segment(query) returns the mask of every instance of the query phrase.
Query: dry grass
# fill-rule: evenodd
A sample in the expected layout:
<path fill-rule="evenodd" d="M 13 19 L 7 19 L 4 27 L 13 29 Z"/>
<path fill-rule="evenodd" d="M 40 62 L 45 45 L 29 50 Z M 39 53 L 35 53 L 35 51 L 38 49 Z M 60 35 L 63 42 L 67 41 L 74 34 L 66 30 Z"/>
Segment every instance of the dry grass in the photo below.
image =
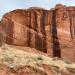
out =
<path fill-rule="evenodd" d="M 75 73 L 75 64 L 73 63 L 68 63 L 63 60 L 56 58 L 52 58 L 44 55 L 32 53 L 30 52 L 26 52 L 23 50 L 19 49 L 16 47 L 4 44 L 0 49 L 0 65 L 7 65 L 8 67 L 16 69 L 17 68 L 27 65 L 29 65 L 37 69 L 44 71 L 43 67 L 41 66 L 44 64 L 48 64 L 46 65 L 52 66 L 52 67 L 54 71 L 52 72 L 55 72 L 59 74 L 61 74 L 62 70 L 64 72 L 68 71 L 67 70 L 72 72 Z M 25 49 L 31 49 L 26 47 L 25 47 Z"/>

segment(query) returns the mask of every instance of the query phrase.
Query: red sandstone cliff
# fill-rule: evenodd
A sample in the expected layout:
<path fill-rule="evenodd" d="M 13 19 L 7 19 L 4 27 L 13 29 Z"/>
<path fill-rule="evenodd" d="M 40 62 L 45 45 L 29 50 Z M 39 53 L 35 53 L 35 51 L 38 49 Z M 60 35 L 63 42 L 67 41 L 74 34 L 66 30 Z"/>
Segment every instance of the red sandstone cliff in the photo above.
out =
<path fill-rule="evenodd" d="M 1 25 L 2 25 L 4 30 L 6 33 L 5 42 L 8 44 L 10 44 L 22 46 L 26 46 L 30 47 L 35 48 L 46 53 L 48 53 L 48 55 L 61 57 L 64 58 L 69 59 L 73 61 L 75 61 L 75 45 L 74 47 L 75 41 L 75 7 L 69 7 L 59 4 L 57 5 L 55 6 L 57 7 L 50 9 L 52 10 L 47 10 L 39 8 L 31 8 L 24 10 L 20 10 L 22 9 L 15 10 L 5 14 L 2 19 L 1 21 Z"/>

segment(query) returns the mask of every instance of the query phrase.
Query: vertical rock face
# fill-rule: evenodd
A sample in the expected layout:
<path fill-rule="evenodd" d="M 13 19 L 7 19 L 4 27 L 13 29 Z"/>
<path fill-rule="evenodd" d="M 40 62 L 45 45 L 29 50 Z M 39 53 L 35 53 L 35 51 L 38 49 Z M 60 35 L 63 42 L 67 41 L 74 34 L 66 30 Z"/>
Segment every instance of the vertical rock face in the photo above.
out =
<path fill-rule="evenodd" d="M 35 48 L 44 52 L 47 52 L 46 39 L 45 27 L 45 23 L 46 19 L 45 19 L 47 11 L 43 9 L 33 8 L 31 8 L 27 10 L 15 10 L 9 13 L 8 13 L 5 15 L 4 16 L 1 22 L 4 29 L 6 33 L 6 40 L 5 42 L 9 44 L 17 45 L 22 46 L 26 46 L 30 47 Z"/>
<path fill-rule="evenodd" d="M 57 4 L 56 7 L 49 10 L 47 10 L 39 8 L 31 8 L 24 10 L 19 9 L 17 10 L 11 11 L 11 12 L 4 15 L 1 21 L 1 24 L 6 35 L 6 40 L 4 41 L 8 44 L 11 44 L 21 46 L 26 46 L 38 49 L 39 50 L 45 52 L 49 55 L 52 56 L 56 56 L 66 58 L 70 58 L 74 61 L 75 52 L 74 48 L 75 49 L 74 45 L 75 41 L 74 42 L 75 38 L 75 7 L 67 7 L 63 5 L 59 4 Z"/>
<path fill-rule="evenodd" d="M 56 12 L 56 25 L 57 29 L 56 27 L 57 31 L 57 36 L 58 38 L 57 39 L 59 43 L 59 46 L 58 45 L 57 48 L 59 47 L 60 49 L 60 52 L 59 49 L 56 49 L 59 51 L 61 56 L 62 57 L 66 59 L 71 59 L 69 60 L 75 61 L 74 59 L 75 57 L 75 53 L 73 52 L 75 52 L 74 48 L 75 48 L 74 44 L 75 42 L 75 33 L 74 35 L 75 31 L 75 28 L 74 30 L 75 22 L 74 24 L 75 19 L 74 21 L 75 15 L 75 7 L 68 7 L 61 5 L 58 4 L 58 6 L 57 4 L 55 8 Z"/>

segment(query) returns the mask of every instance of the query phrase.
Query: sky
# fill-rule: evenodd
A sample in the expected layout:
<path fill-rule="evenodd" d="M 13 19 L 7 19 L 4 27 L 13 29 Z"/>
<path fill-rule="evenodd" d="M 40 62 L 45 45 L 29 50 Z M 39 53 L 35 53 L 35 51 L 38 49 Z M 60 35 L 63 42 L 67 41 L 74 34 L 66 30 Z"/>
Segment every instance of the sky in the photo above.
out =
<path fill-rule="evenodd" d="M 53 8 L 56 4 L 61 3 L 68 6 L 75 6 L 75 0 L 0 0 L 0 19 L 1 19 L 3 15 L 7 12 L 17 9 L 23 9 L 31 7 L 35 6 L 33 7 L 41 7 L 47 9 Z"/>

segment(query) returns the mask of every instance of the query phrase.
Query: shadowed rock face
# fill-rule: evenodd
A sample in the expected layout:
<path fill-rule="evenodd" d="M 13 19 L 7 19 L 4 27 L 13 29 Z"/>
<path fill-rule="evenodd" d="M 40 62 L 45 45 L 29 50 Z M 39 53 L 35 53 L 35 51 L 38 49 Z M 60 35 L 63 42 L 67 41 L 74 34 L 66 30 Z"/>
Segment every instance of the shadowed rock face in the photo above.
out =
<path fill-rule="evenodd" d="M 3 26 L 3 29 L 6 33 L 5 41 L 4 42 L 8 43 L 6 44 L 11 44 L 21 46 L 27 46 L 33 48 L 35 48 L 46 53 L 48 53 L 48 55 L 62 57 L 62 58 L 66 58 L 66 59 L 68 58 L 72 60 L 73 61 L 75 61 L 74 59 L 75 57 L 75 52 L 74 54 L 75 50 L 74 51 L 75 47 L 75 45 L 74 47 L 75 41 L 74 42 L 75 38 L 75 7 L 67 7 L 63 5 L 59 4 L 57 5 L 56 6 L 56 7 L 50 10 L 40 9 L 42 8 L 31 8 L 24 10 L 19 9 L 17 10 L 12 11 L 4 15 L 1 21 L 1 25 Z"/>

